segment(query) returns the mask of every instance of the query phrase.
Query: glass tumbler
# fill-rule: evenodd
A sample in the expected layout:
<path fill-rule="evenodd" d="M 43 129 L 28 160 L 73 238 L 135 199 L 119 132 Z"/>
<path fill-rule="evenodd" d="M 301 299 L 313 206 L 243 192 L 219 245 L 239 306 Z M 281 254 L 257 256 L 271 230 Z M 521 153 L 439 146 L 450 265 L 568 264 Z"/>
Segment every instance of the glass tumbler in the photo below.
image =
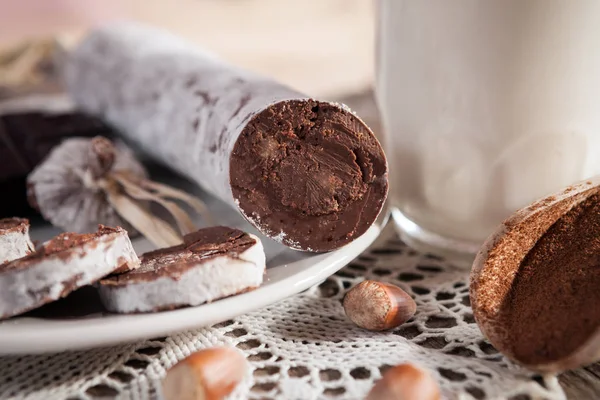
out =
<path fill-rule="evenodd" d="M 390 166 L 390 201 L 394 220 L 404 239 L 416 247 L 468 263 L 485 239 L 505 217 L 534 200 L 575 182 L 600 173 L 600 0 L 514 0 L 492 1 L 470 0 L 380 0 L 378 13 L 377 96 L 385 132 L 384 141 Z"/>

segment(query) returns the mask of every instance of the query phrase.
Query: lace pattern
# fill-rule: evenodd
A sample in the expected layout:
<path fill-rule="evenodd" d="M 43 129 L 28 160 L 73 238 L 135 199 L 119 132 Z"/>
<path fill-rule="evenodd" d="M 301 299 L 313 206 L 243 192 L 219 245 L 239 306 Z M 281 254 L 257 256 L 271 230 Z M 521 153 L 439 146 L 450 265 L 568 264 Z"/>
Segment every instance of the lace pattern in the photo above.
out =
<path fill-rule="evenodd" d="M 39 356 L 13 356 L 0 358 L 0 398 L 47 399 L 61 398 L 78 399 L 118 398 L 131 399 L 160 399 L 160 381 L 169 367 L 194 351 L 216 345 L 235 346 L 245 354 L 251 366 L 246 378 L 230 398 L 237 399 L 362 399 L 389 366 L 404 362 L 414 362 L 430 370 L 439 381 L 446 399 L 561 399 L 566 398 L 555 376 L 543 377 L 519 368 L 499 354 L 482 336 L 473 318 L 468 295 L 468 274 L 433 256 L 418 253 L 404 245 L 389 228 L 374 247 L 322 283 L 298 295 L 257 311 L 211 327 L 141 342 L 108 348 Z M 365 331 L 355 326 L 345 317 L 341 302 L 346 291 L 364 279 L 375 279 L 399 285 L 414 297 L 417 304 L 417 314 L 409 322 L 390 332 L 377 333 Z"/>

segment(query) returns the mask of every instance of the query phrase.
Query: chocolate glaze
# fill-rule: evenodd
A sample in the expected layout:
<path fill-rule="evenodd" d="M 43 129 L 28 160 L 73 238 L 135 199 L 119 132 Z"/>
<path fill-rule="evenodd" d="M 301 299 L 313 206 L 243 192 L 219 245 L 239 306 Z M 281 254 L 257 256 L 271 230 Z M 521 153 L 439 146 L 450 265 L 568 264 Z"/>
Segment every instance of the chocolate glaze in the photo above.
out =
<path fill-rule="evenodd" d="M 184 236 L 184 243 L 180 245 L 169 247 L 146 253 L 140 256 L 141 264 L 140 268 L 127 273 L 110 277 L 101 281 L 101 284 L 106 285 L 120 286 L 132 283 L 151 281 L 163 277 L 169 277 L 176 279 L 186 271 L 213 258 L 225 255 L 234 258 L 256 244 L 256 240 L 241 230 L 219 226 L 202 229 Z"/>
<path fill-rule="evenodd" d="M 5 234 L 11 232 L 19 232 L 23 233 L 27 230 L 29 226 L 29 222 L 27 219 L 19 218 L 11 217 L 13 218 L 6 218 L 0 219 L 0 234 Z"/>
<path fill-rule="evenodd" d="M 387 163 L 382 148 L 371 131 L 353 114 L 334 105 L 314 100 L 288 100 L 271 105 L 250 120 L 237 139 L 230 158 L 230 181 L 233 195 L 244 215 L 270 236 L 279 237 L 283 243 L 291 247 L 313 251 L 329 251 L 348 243 L 363 234 L 378 216 L 387 195 Z"/>
<path fill-rule="evenodd" d="M 67 257 L 72 253 L 68 251 L 104 236 L 124 232 L 123 228 L 117 227 L 115 228 L 99 225 L 98 231 L 94 233 L 81 234 L 68 232 L 62 233 L 45 243 L 38 249 L 34 252 L 20 259 L 7 263 L 3 265 L 2 271 L 6 271 L 18 268 L 26 268 L 32 264 L 32 261 L 51 255 L 57 255 Z"/>

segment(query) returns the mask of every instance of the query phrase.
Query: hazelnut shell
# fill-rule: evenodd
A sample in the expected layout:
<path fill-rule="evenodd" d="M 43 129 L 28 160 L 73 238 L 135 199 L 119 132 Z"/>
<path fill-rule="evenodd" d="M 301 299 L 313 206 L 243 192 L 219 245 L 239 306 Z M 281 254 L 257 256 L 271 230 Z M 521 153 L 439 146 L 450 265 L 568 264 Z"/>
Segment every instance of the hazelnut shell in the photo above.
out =
<path fill-rule="evenodd" d="M 390 400 L 394 399 L 405 400 L 440 400 L 440 394 L 439 386 L 432 376 L 427 371 L 408 363 L 395 366 L 386 371 L 382 378 L 375 384 L 367 396 L 366 400 Z"/>
<path fill-rule="evenodd" d="M 416 304 L 412 298 L 403 290 L 396 286 L 382 282 L 366 280 L 353 287 L 346 295 L 344 299 L 343 304 L 346 314 L 357 326 L 374 331 L 380 331 L 395 328 L 408 320 L 415 314 L 416 308 Z"/>
<path fill-rule="evenodd" d="M 224 347 L 216 347 L 196 352 L 179 362 L 168 370 L 162 386 L 164 396 L 166 400 L 219 400 L 230 394 L 243 379 L 248 367 L 246 360 L 242 354 L 232 348 Z"/>

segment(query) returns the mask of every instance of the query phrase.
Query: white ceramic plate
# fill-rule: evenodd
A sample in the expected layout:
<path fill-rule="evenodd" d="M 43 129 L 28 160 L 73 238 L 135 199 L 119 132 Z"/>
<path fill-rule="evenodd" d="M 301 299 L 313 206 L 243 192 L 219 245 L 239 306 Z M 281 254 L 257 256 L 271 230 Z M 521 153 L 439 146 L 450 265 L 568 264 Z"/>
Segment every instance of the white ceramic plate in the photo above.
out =
<path fill-rule="evenodd" d="M 382 222 L 378 222 L 362 236 L 350 244 L 333 252 L 321 254 L 312 254 L 293 251 L 267 239 L 263 239 L 268 262 L 268 267 L 264 284 L 256 290 L 200 306 L 149 314 L 120 315 L 107 313 L 101 307 L 94 289 L 90 287 L 81 289 L 68 297 L 24 316 L 13 318 L 0 323 L 0 354 L 15 354 L 53 352 L 88 348 L 162 336 L 179 331 L 212 325 L 271 304 L 302 291 L 322 281 L 363 252 L 379 235 Z M 218 223 L 238 227 L 256 233 L 237 213 L 216 200 L 208 199 L 207 203 Z M 59 232 L 54 228 L 43 224 L 32 227 L 32 239 L 37 240 L 46 240 Z M 153 247 L 144 239 L 137 239 L 132 242 L 139 254 Z M 190 191 L 198 191 L 190 185 L 170 177 L 162 180 Z"/>

